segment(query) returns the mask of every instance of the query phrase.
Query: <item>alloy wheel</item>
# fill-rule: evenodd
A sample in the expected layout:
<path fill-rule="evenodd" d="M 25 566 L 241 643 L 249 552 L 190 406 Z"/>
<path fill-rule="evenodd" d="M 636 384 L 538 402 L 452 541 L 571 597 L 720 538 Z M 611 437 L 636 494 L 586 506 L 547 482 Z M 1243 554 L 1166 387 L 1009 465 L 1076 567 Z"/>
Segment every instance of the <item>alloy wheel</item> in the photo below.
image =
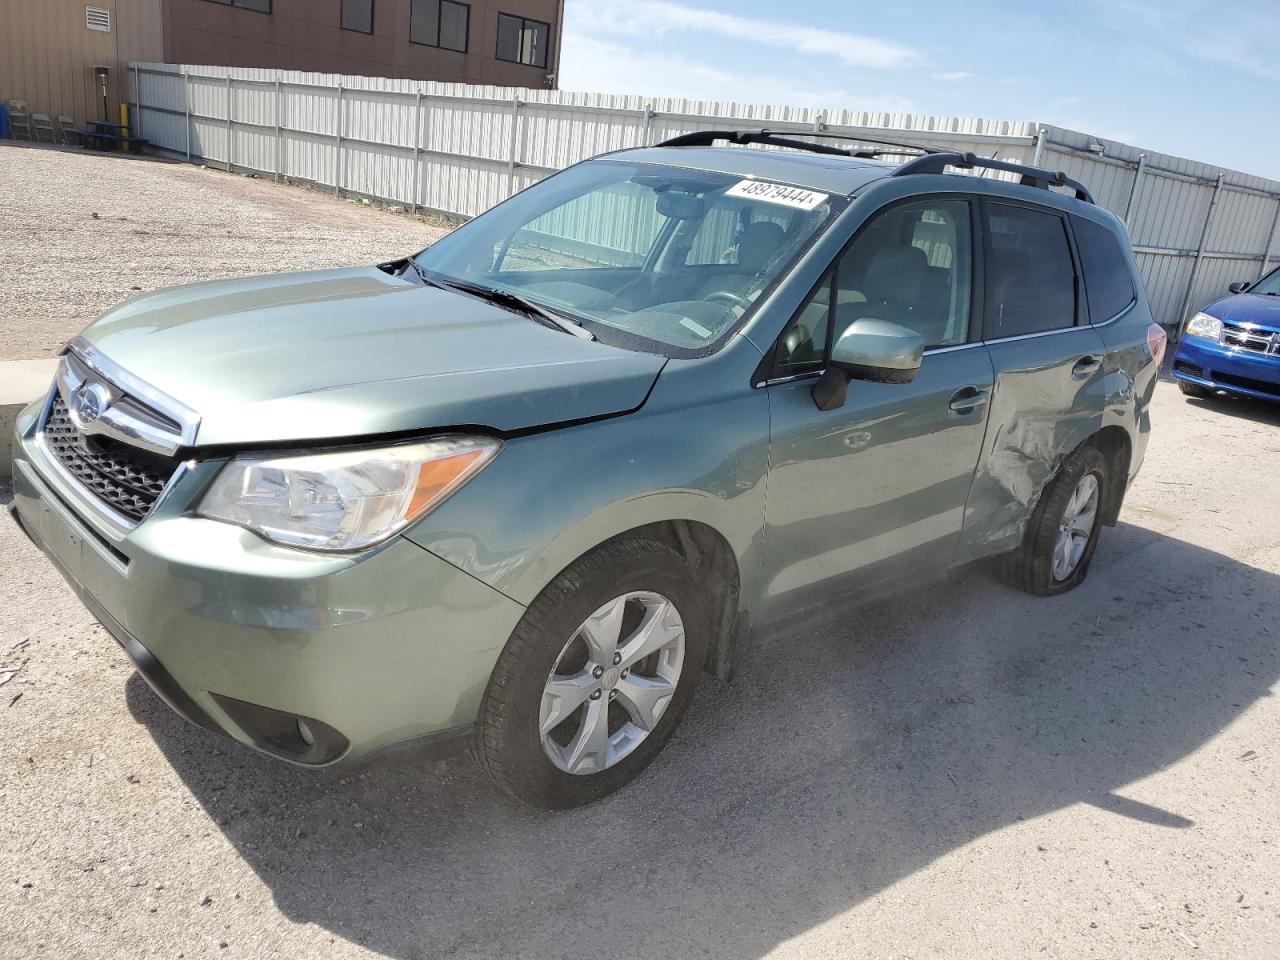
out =
<path fill-rule="evenodd" d="M 545 684 L 540 711 L 539 731 L 544 751 L 556 767 L 576 776 L 597 773 L 623 761 L 657 726 L 677 689 L 685 657 L 685 631 L 679 612 L 669 599 L 653 592 L 637 591 L 624 594 L 604 603 L 579 626 L 563 648 Z"/>
<path fill-rule="evenodd" d="M 1081 478 L 1068 501 L 1061 521 L 1053 555 L 1053 576 L 1058 583 L 1067 580 L 1077 568 L 1086 549 L 1097 518 L 1100 488 L 1096 474 L 1088 473 Z"/>

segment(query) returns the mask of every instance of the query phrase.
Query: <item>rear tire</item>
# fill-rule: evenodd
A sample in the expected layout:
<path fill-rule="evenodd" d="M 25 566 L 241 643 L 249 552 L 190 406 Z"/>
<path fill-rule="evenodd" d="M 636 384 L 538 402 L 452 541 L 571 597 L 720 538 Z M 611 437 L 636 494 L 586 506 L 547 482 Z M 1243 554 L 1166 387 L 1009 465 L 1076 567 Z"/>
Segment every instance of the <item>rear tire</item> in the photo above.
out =
<path fill-rule="evenodd" d="M 531 604 L 513 632 L 494 669 L 479 713 L 476 754 L 498 785 L 515 798 L 539 808 L 562 809 L 593 802 L 621 788 L 650 764 L 673 734 L 695 693 L 709 648 L 712 618 L 692 566 L 671 548 L 650 539 L 628 538 L 608 542 L 578 560 L 553 580 Z"/>
<path fill-rule="evenodd" d="M 1109 471 L 1107 459 L 1094 446 L 1084 446 L 1071 455 L 1050 482 L 1033 512 L 1022 547 L 1006 559 L 1005 574 L 1011 584 L 1035 596 L 1053 596 L 1072 590 L 1086 578 L 1102 525 L 1101 519 L 1102 505 L 1107 502 Z"/>
<path fill-rule="evenodd" d="M 1201 399 L 1210 397 L 1214 391 L 1199 384 L 1192 383 L 1184 380 L 1179 380 L 1178 385 L 1181 392 L 1185 395 L 1192 398 Z"/>

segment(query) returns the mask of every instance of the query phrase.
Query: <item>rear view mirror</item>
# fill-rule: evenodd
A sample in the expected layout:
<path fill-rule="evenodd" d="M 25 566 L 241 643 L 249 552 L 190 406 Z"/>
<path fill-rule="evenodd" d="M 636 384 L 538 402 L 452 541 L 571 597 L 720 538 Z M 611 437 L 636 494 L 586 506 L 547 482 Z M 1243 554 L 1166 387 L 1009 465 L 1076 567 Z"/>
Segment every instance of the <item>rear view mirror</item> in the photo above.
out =
<path fill-rule="evenodd" d="M 699 219 L 704 215 L 705 207 L 703 200 L 699 197 L 691 194 L 670 190 L 666 190 L 657 194 L 656 212 L 665 217 L 677 220 L 690 220 Z"/>
<path fill-rule="evenodd" d="M 820 410 L 836 409 L 844 404 L 849 380 L 856 379 L 890 383 L 909 383 L 915 378 L 922 361 L 924 342 L 920 334 L 899 324 L 872 318 L 862 318 L 849 325 L 834 344 L 826 370 L 813 389 L 814 401 Z"/>
<path fill-rule="evenodd" d="M 1235 282 L 1230 284 L 1228 288 L 1231 294 L 1238 294 L 1246 292 L 1250 288 L 1252 284 L 1246 281 L 1239 282 Z"/>

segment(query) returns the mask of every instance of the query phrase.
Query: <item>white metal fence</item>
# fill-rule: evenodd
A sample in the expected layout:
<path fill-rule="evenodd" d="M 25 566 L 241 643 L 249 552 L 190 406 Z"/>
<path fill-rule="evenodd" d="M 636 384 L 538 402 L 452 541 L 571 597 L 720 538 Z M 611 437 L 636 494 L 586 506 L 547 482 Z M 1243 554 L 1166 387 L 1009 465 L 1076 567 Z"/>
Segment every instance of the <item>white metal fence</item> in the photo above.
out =
<path fill-rule="evenodd" d="M 196 162 L 332 187 L 336 193 L 369 197 L 452 217 L 471 217 L 557 169 L 600 152 L 651 143 L 694 130 L 761 125 L 797 132 L 820 130 L 920 142 L 1062 170 L 1088 185 L 1097 200 L 1127 223 L 1157 319 L 1173 327 L 1191 311 L 1225 292 L 1230 281 L 1254 278 L 1271 266 L 1280 218 L 1280 183 L 1055 127 L 1033 123 L 589 94 L 254 69 L 133 63 L 129 86 L 138 132 L 156 146 Z"/>

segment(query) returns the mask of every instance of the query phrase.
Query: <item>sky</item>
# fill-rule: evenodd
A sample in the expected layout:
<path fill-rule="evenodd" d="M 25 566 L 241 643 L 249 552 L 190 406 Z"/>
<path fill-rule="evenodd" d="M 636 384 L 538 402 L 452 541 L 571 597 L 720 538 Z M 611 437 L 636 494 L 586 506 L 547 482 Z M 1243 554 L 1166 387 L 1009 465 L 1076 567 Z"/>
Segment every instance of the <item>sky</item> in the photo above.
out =
<path fill-rule="evenodd" d="M 567 0 L 559 82 L 561 89 L 728 101 L 1036 121 L 1280 180 L 1280 136 L 1271 116 L 1280 86 L 1280 47 L 1275 31 L 1280 0 L 1078 0 L 1063 3 L 987 0 L 941 3 L 930 0 L 772 0 Z"/>

